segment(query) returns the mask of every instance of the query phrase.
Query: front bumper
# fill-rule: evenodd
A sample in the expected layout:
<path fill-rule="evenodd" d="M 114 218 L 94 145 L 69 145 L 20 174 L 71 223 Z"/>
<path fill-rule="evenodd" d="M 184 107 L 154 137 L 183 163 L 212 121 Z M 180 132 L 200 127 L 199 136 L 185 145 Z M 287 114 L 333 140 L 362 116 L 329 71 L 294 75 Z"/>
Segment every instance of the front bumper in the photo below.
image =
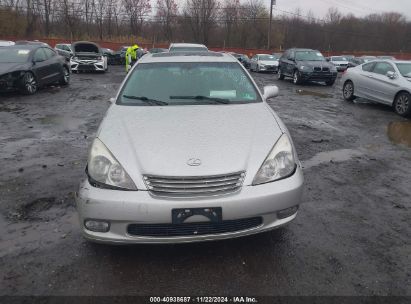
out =
<path fill-rule="evenodd" d="M 104 66 L 104 62 L 103 60 L 93 61 L 71 60 L 70 62 L 70 66 L 72 71 L 103 71 L 105 70 Z"/>
<path fill-rule="evenodd" d="M 300 72 L 301 77 L 303 81 L 334 81 L 337 77 L 338 73 L 336 72 Z"/>
<path fill-rule="evenodd" d="M 282 219 L 277 216 L 277 212 L 292 207 L 298 207 L 301 201 L 303 182 L 302 170 L 299 166 L 294 175 L 286 179 L 271 183 L 255 186 L 243 186 L 239 192 L 216 197 L 196 198 L 166 198 L 151 195 L 149 191 L 120 191 L 95 188 L 89 184 L 88 179 L 82 182 L 76 195 L 76 201 L 81 227 L 84 237 L 92 241 L 108 243 L 179 243 L 203 241 L 225 239 L 250 235 L 274 229 L 291 221 L 296 217 L 296 213 Z M 262 217 L 262 224 L 254 228 L 227 233 L 200 235 L 178 236 L 169 237 L 159 236 L 139 236 L 127 234 L 128 226 L 132 224 L 172 224 L 172 209 L 181 208 L 205 208 L 207 207 L 221 207 L 223 221 L 238 220 L 256 217 Z M 83 222 L 88 219 L 96 219 L 105 221 L 110 223 L 110 230 L 106 232 L 94 232 L 86 229 Z"/>
<path fill-rule="evenodd" d="M 269 66 L 265 65 L 267 66 L 261 66 L 260 64 L 259 69 L 262 72 L 278 72 L 278 66 Z"/>

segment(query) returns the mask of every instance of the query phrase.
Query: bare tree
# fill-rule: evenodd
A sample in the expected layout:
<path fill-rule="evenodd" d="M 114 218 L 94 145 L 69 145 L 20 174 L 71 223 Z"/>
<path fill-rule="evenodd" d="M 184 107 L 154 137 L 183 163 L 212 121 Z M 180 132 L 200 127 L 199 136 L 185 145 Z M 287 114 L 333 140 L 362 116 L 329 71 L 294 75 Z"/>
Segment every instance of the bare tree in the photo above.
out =
<path fill-rule="evenodd" d="M 157 0 L 157 13 L 156 17 L 161 26 L 164 36 L 167 41 L 173 41 L 173 32 L 176 25 L 176 19 L 178 12 L 178 8 L 177 4 L 175 0 Z"/>

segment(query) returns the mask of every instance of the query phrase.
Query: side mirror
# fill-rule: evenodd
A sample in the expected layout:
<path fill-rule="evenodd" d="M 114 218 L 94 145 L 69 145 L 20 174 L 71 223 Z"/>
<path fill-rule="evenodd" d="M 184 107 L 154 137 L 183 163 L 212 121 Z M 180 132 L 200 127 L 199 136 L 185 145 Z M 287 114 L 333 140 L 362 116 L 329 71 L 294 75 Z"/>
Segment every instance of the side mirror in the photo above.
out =
<path fill-rule="evenodd" d="M 389 71 L 388 71 L 386 75 L 387 77 L 391 79 L 395 79 L 396 77 L 397 76 L 395 72 Z"/>
<path fill-rule="evenodd" d="M 278 96 L 279 90 L 277 86 L 265 86 L 263 89 L 263 96 L 265 100 L 269 100 L 267 99 L 272 98 Z"/>
<path fill-rule="evenodd" d="M 115 104 L 116 99 L 114 98 L 110 98 L 109 102 L 112 104 Z"/>

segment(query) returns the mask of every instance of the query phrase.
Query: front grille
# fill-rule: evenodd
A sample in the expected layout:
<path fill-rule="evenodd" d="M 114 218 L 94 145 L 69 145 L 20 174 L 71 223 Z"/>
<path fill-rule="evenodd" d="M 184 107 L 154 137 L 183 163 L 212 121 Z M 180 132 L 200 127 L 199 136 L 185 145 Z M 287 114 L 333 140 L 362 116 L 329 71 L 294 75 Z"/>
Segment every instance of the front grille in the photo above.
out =
<path fill-rule="evenodd" d="M 314 67 L 314 71 L 317 72 L 328 72 L 331 70 L 327 67 Z"/>
<path fill-rule="evenodd" d="M 94 65 L 80 64 L 78 66 L 78 70 L 93 71 L 95 70 L 95 66 Z"/>
<path fill-rule="evenodd" d="M 150 192 L 156 195 L 181 197 L 188 196 L 203 196 L 216 195 L 234 192 L 241 188 L 245 176 L 245 172 L 238 172 L 229 174 L 213 176 L 178 177 L 160 176 L 144 176 L 144 180 L 147 187 Z"/>
<path fill-rule="evenodd" d="M 260 226 L 263 222 L 262 217 L 255 217 L 253 218 L 234 220 L 228 220 L 217 223 L 208 222 L 176 224 L 130 224 L 127 228 L 128 234 L 135 236 L 162 237 L 192 236 L 201 235 L 209 235 L 236 232 L 254 228 Z"/>

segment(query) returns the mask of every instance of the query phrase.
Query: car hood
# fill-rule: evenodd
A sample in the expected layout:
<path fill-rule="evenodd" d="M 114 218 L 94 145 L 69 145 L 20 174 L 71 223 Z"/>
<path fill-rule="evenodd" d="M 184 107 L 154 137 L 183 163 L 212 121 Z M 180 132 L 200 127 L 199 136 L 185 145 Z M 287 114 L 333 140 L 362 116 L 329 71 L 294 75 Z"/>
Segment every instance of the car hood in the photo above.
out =
<path fill-rule="evenodd" d="M 145 174 L 165 176 L 201 176 L 225 174 L 243 171 L 248 172 L 244 184 L 251 183 L 255 175 L 273 146 L 281 135 L 282 131 L 267 104 L 263 103 L 242 105 L 215 105 L 169 106 L 162 107 L 152 106 L 123 106 L 113 105 L 109 110 L 98 132 L 97 136 L 108 148 L 122 165 L 139 188 L 145 188 L 141 178 Z M 187 161 L 192 158 L 200 159 L 202 164 L 196 167 L 187 165 Z"/>
<path fill-rule="evenodd" d="M 262 64 L 267 65 L 274 65 L 274 66 L 278 65 L 278 61 L 267 61 L 262 60 L 258 61 Z"/>
<path fill-rule="evenodd" d="M 27 67 L 28 67 L 26 63 L 0 63 L 0 75 L 3 75 L 11 72 L 23 70 L 27 69 Z"/>
<path fill-rule="evenodd" d="M 347 64 L 350 62 L 346 61 L 332 61 L 332 63 L 337 64 Z"/>
<path fill-rule="evenodd" d="M 302 66 L 319 67 L 333 67 L 333 64 L 330 63 L 326 61 L 298 61 L 298 65 Z"/>

